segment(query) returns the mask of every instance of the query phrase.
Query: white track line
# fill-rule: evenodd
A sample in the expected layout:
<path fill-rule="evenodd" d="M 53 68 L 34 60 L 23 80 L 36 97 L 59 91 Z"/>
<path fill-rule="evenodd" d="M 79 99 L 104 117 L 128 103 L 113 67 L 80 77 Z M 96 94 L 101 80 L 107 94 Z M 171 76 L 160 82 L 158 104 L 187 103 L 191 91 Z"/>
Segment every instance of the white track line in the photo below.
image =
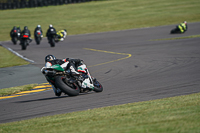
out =
<path fill-rule="evenodd" d="M 4 46 L 0 44 L 0 46 L 2 46 L 10 51 L 19 57 L 29 62 L 34 63 L 34 61 L 27 58 L 26 58 L 15 51 L 8 47 Z"/>

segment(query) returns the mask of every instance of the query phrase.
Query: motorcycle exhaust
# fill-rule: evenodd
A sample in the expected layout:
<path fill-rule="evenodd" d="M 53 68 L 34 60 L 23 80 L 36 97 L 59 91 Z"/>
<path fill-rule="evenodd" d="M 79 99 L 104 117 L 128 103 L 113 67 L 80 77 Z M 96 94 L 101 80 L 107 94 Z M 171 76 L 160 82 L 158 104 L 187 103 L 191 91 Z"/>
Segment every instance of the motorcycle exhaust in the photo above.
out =
<path fill-rule="evenodd" d="M 56 72 L 55 71 L 51 71 L 45 70 L 44 73 L 46 76 L 55 76 L 56 74 Z"/>

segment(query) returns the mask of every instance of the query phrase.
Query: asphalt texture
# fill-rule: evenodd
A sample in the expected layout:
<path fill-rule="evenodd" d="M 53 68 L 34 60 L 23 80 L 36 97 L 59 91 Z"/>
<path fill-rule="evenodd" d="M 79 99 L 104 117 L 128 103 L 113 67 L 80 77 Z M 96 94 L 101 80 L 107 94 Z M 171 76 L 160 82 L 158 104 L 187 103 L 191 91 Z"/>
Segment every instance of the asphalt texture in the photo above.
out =
<path fill-rule="evenodd" d="M 4 47 L 10 48 L 24 57 L 34 61 L 31 65 L 11 68 L 1 68 L 0 83 L 2 87 L 16 86 L 21 84 L 46 82 L 40 70 L 44 64 L 44 59 L 47 54 L 52 54 L 59 58 L 79 58 L 84 60 L 92 76 L 97 78 L 97 80 L 104 86 L 104 91 L 100 93 L 93 92 L 86 94 L 82 94 L 75 97 L 70 97 L 66 95 L 61 95 L 61 97 L 56 97 L 53 92 L 53 90 L 46 91 L 0 101 L 0 123 L 5 123 L 38 117 L 72 112 L 108 106 L 158 99 L 195 93 L 200 92 L 200 38 L 196 38 L 169 40 L 154 41 L 154 39 L 159 39 L 181 37 L 195 35 L 199 35 L 200 23 L 188 23 L 188 31 L 183 34 L 177 34 L 171 35 L 169 31 L 177 25 L 164 26 L 120 31 L 69 36 L 62 42 L 57 43 L 53 49 L 44 37 L 40 45 L 36 45 L 34 40 L 27 48 L 27 50 L 21 50 L 20 45 L 13 45 L 11 41 L 1 42 Z"/>
<path fill-rule="evenodd" d="M 40 68 L 38 67 L 36 67 L 30 64 L 30 65 L 17 66 L 13 67 L 4 68 L 0 68 L 0 80 L 1 86 L 0 84 L 0 89 L 13 87 L 25 85 L 30 84 L 36 83 L 38 84 L 45 83 L 46 81 L 45 77 L 41 75 Z"/>

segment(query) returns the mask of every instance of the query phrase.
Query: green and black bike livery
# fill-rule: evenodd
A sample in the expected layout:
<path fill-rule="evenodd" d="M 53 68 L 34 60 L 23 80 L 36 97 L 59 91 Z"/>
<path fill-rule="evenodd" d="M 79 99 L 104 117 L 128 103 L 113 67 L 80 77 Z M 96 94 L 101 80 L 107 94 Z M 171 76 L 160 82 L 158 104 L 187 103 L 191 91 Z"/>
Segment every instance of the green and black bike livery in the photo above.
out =
<path fill-rule="evenodd" d="M 85 65 L 79 66 L 78 68 L 80 75 L 76 76 L 71 76 L 70 71 L 66 71 L 58 64 L 47 67 L 42 68 L 42 72 L 45 76 L 47 80 L 48 81 L 57 88 L 58 88 L 62 91 L 57 93 L 56 92 L 56 96 L 60 96 L 62 92 L 70 96 L 76 96 L 80 94 L 81 93 L 85 93 L 90 91 L 101 92 L 103 91 L 103 87 L 96 79 L 91 77 L 88 70 Z"/>

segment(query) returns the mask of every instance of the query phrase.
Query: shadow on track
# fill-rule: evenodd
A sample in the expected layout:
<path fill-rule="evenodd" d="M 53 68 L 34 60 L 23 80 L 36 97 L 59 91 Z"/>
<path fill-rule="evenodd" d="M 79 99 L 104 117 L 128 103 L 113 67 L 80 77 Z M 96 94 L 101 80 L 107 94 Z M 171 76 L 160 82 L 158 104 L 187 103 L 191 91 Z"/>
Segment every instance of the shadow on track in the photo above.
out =
<path fill-rule="evenodd" d="M 47 98 L 37 99 L 31 100 L 21 101 L 13 102 L 16 103 L 24 103 L 38 101 L 43 101 L 48 100 L 59 99 L 68 97 L 70 96 L 61 96 L 59 97 L 53 97 Z"/>
<path fill-rule="evenodd" d="M 78 97 L 76 96 L 72 96 L 64 95 L 66 96 L 54 97 L 45 98 L 30 100 L 22 101 L 12 102 L 15 103 L 25 103 L 39 101 L 44 101 L 49 100 L 60 99 L 65 98 Z M 89 92 L 87 93 L 82 93 L 77 96 L 83 95 L 86 95 L 91 94 L 96 92 Z"/>

